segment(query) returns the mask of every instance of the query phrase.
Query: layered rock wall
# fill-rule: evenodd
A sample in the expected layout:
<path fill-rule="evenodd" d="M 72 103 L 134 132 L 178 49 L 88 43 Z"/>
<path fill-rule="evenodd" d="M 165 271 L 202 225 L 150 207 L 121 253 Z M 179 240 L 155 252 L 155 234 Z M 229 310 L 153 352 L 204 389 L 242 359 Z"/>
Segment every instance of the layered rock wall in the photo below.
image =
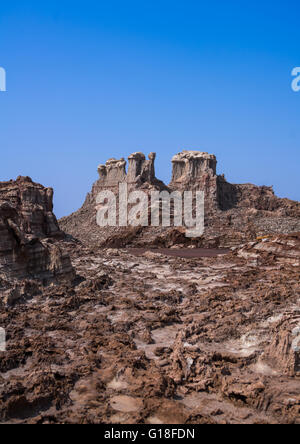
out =
<path fill-rule="evenodd" d="M 204 175 L 216 176 L 216 172 L 217 162 L 216 157 L 207 153 L 195 151 L 183 151 L 173 157 L 172 162 L 173 168 L 171 185 L 176 188 L 177 187 L 187 186 L 192 185 L 201 181 Z"/>
<path fill-rule="evenodd" d="M 205 196 L 205 213 L 208 215 L 215 211 L 218 207 L 218 178 L 216 172 L 217 164 L 217 160 L 215 156 L 204 152 L 192 151 L 183 151 L 172 158 L 172 179 L 170 185 L 169 185 L 172 190 L 177 190 L 184 191 L 188 190 L 193 191 L 203 191 Z"/>
<path fill-rule="evenodd" d="M 16 181 L 0 182 L 0 204 L 6 203 L 10 206 L 15 209 L 18 215 L 21 230 L 29 234 L 40 236 L 51 236 L 57 234 L 60 230 L 56 219 L 53 213 L 53 188 L 46 188 L 41 185 L 33 183 L 29 177 L 18 177 Z"/>
<path fill-rule="evenodd" d="M 126 162 L 124 158 L 118 160 L 113 158 L 108 160 L 105 165 L 99 165 L 98 169 L 99 177 L 97 184 L 97 188 L 114 188 L 120 183 L 127 183 L 136 186 L 146 183 L 149 185 L 157 185 L 159 181 L 155 177 L 155 164 L 156 153 L 150 153 L 148 160 L 146 158 L 144 154 L 140 152 L 132 153 L 128 158 L 128 171 L 126 174 Z"/>
<path fill-rule="evenodd" d="M 98 171 L 103 187 L 112 187 L 117 186 L 119 182 L 124 182 L 126 179 L 126 162 L 124 158 L 117 160 L 113 158 L 107 161 L 105 165 L 99 165 Z"/>
<path fill-rule="evenodd" d="M 73 269 L 68 255 L 63 252 L 57 244 L 57 239 L 62 239 L 63 234 L 60 230 L 56 219 L 53 213 L 53 190 L 34 183 L 29 177 L 19 177 L 16 181 L 0 182 L 0 277 L 10 280 L 30 278 L 43 280 L 45 283 L 49 281 L 73 278 Z"/>

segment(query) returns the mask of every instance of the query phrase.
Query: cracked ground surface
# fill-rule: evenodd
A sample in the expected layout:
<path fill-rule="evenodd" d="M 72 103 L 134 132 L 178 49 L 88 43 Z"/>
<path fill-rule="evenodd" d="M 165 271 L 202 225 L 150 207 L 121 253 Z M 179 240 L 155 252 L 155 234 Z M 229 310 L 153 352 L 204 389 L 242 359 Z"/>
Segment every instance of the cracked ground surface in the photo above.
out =
<path fill-rule="evenodd" d="M 65 247 L 69 252 L 78 277 L 76 284 L 43 288 L 38 295 L 8 309 L 0 307 L 0 323 L 7 331 L 7 351 L 0 353 L 0 417 L 2 423 L 148 423 L 152 424 L 211 423 L 300 423 L 300 310 L 299 265 L 246 259 L 230 253 L 213 257 L 186 257 L 168 256 L 156 252 L 109 249 L 98 251 L 68 242 Z"/>

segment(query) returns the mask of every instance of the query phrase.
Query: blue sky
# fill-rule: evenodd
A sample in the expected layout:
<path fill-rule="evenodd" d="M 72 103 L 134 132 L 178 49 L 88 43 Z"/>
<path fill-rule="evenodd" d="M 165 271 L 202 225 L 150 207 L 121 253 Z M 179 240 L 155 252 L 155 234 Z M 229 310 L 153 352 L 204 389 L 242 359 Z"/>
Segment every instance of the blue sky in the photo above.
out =
<path fill-rule="evenodd" d="M 168 183 L 171 175 L 171 157 L 183 149 L 197 149 L 216 154 L 219 162 L 218 171 L 235 183 L 250 182 L 262 185 L 272 185 L 279 196 L 300 200 L 300 94 L 291 90 L 291 70 L 300 63 L 299 23 L 300 1 L 183 1 L 87 0 L 13 1 L 0 4 L 0 65 L 7 71 L 7 93 L 0 92 L 0 144 L 1 148 L 0 181 L 15 178 L 20 174 L 29 175 L 36 181 L 55 188 L 55 211 L 58 216 L 66 215 L 80 207 L 93 182 L 97 179 L 97 166 L 111 157 L 124 157 L 135 151 L 157 152 L 157 176 Z"/>

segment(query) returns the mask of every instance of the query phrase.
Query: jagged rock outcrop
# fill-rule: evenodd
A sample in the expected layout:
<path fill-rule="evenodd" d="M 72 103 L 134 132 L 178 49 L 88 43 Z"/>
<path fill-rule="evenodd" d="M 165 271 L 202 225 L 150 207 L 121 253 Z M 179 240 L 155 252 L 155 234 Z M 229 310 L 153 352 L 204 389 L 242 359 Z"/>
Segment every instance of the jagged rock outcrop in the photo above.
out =
<path fill-rule="evenodd" d="M 112 158 L 107 161 L 105 165 L 99 165 L 98 170 L 101 182 L 103 187 L 113 187 L 117 186 L 119 182 L 124 182 L 126 179 L 126 170 L 125 172 L 126 162 L 124 158 L 117 160 Z"/>
<path fill-rule="evenodd" d="M 148 161 L 143 153 L 137 152 L 128 157 L 128 171 L 126 175 L 126 163 L 123 157 L 119 160 L 111 159 L 104 165 L 99 167 L 100 178 L 95 183 L 84 204 L 81 209 L 71 215 L 60 220 L 61 227 L 67 232 L 80 239 L 85 243 L 102 243 L 106 244 L 109 239 L 123 238 L 130 238 L 132 245 L 149 245 L 162 236 L 170 237 L 167 232 L 168 228 L 150 226 L 138 231 L 136 239 L 132 239 L 131 231 L 123 227 L 111 227 L 99 228 L 96 223 L 96 197 L 100 191 L 107 189 L 113 191 L 117 196 L 119 183 L 127 183 L 128 191 L 141 190 L 148 192 L 154 190 L 181 191 L 204 191 L 205 201 L 205 233 L 200 242 L 202 246 L 212 245 L 223 247 L 235 246 L 250 240 L 255 240 L 257 236 L 273 233 L 291 233 L 300 230 L 300 204 L 291 200 L 278 198 L 271 187 L 248 184 L 230 184 L 223 175 L 217 175 L 217 160 L 214 155 L 199 151 L 183 151 L 172 158 L 173 169 L 171 183 L 167 186 L 156 178 L 154 162 L 156 157 L 155 153 L 150 153 Z M 196 244 L 200 245 L 198 240 Z"/>
<path fill-rule="evenodd" d="M 86 244 L 93 242 L 99 244 L 99 240 L 104 243 L 110 239 L 119 238 L 132 239 L 132 233 L 129 227 L 99 227 L 96 222 L 96 215 L 98 207 L 96 200 L 99 193 L 104 190 L 112 191 L 117 197 L 119 192 L 119 183 L 127 184 L 128 189 L 128 193 L 135 190 L 141 190 L 148 194 L 152 191 L 157 190 L 159 191 L 168 190 L 167 186 L 155 176 L 155 163 L 156 153 L 150 153 L 147 160 L 144 154 L 140 152 L 132 153 L 128 158 L 128 170 L 126 174 L 126 162 L 123 158 L 119 160 L 113 159 L 108 160 L 105 165 L 98 166 L 99 179 L 94 183 L 91 191 L 87 195 L 83 206 L 77 211 L 69 216 L 60 219 L 60 228 Z M 117 201 L 117 217 L 118 215 L 118 199 Z M 139 233 L 142 230 L 132 230 Z M 122 240 L 121 245 L 125 244 Z"/>
<path fill-rule="evenodd" d="M 62 239 L 64 235 L 60 230 L 56 219 L 53 213 L 53 190 L 35 183 L 28 177 L 18 177 L 17 181 L 0 182 L 0 278 L 4 278 L 6 285 L 0 285 L 0 292 L 5 292 L 9 287 L 8 283 L 14 283 L 22 279 L 37 279 L 46 284 L 52 282 L 71 279 L 75 276 L 68 254 L 64 253 L 58 245 L 57 240 Z"/>
<path fill-rule="evenodd" d="M 183 151 L 172 158 L 172 179 L 170 185 L 171 190 L 187 191 L 204 191 L 205 197 L 205 211 L 207 215 L 214 211 L 218 208 L 218 204 L 217 200 L 218 196 L 218 178 L 216 174 L 217 160 L 215 156 L 204 152 L 194 151 Z"/>
<path fill-rule="evenodd" d="M 141 184 L 145 183 L 152 184 L 157 184 L 157 180 L 155 176 L 155 167 L 154 162 L 155 164 L 156 153 L 150 153 L 147 161 L 144 154 L 140 152 L 136 152 L 129 156 L 128 160 L 129 162 L 127 178 L 127 182 L 130 184 Z"/>
<path fill-rule="evenodd" d="M 129 183 L 133 183 L 137 182 L 140 177 L 141 177 L 146 158 L 144 154 L 140 152 L 138 152 L 131 154 L 128 158 L 129 163 L 128 166 L 128 171 L 127 180 Z"/>
<path fill-rule="evenodd" d="M 150 153 L 147 160 L 144 154 L 140 152 L 132 153 L 128 158 L 128 171 L 126 174 L 126 162 L 124 158 L 117 160 L 113 158 L 108 160 L 105 165 L 98 165 L 99 180 L 95 183 L 95 189 L 99 190 L 104 188 L 109 189 L 117 189 L 119 183 L 126 183 L 130 186 L 136 187 L 144 184 L 147 186 L 160 186 L 164 187 L 162 182 L 159 181 L 155 176 L 155 164 L 156 153 Z"/>
<path fill-rule="evenodd" d="M 254 241 L 238 247 L 234 250 L 237 256 L 246 259 L 253 260 L 257 260 L 261 262 L 276 262 L 282 264 L 288 264 L 300 267 L 300 232 L 298 233 L 293 233 L 289 235 L 282 235 L 270 236 L 259 238 Z"/>
<path fill-rule="evenodd" d="M 0 324 L 7 332 L 6 352 L 0 352 L 0 419 L 2 423 L 109 423 L 190 424 L 201 423 L 290 423 L 300 424 L 299 348 L 300 344 L 299 289 L 299 268 L 286 264 L 256 263 L 231 255 L 221 255 L 217 257 L 203 257 L 203 252 L 179 249 L 151 251 L 122 250 L 123 245 L 116 237 L 113 249 L 98 248 L 97 244 L 86 248 L 77 243 L 68 242 L 68 246 L 77 272 L 84 280 L 77 286 L 47 287 L 28 304 L 20 309 L 8 310 L 0 304 Z M 18 290 L 20 295 L 35 294 L 38 289 L 28 283 Z M 17 294 L 11 292 L 9 299 L 11 303 Z"/>
<path fill-rule="evenodd" d="M 19 176 L 16 181 L 0 182 L 0 205 L 7 204 L 7 208 L 11 207 L 18 213 L 20 229 L 28 234 L 31 234 L 37 236 L 51 236 L 60 232 L 59 227 L 56 219 L 53 213 L 53 188 L 46 188 L 41 185 L 33 183 L 30 177 L 23 177 Z"/>
<path fill-rule="evenodd" d="M 300 374 L 300 315 L 295 313 L 291 313 L 282 316 L 280 320 L 276 322 L 272 330 L 272 340 L 266 348 L 262 358 L 262 360 L 280 371 L 292 377 Z"/>
<path fill-rule="evenodd" d="M 216 176 L 217 160 L 215 156 L 204 152 L 194 151 L 183 151 L 173 157 L 172 162 L 173 166 L 172 177 L 171 185 L 176 188 L 180 187 L 187 188 L 192 185 L 196 183 L 200 183 L 203 178 L 203 176 L 207 175 Z"/>
<path fill-rule="evenodd" d="M 173 157 L 172 162 L 173 165 L 172 178 L 169 188 L 177 190 L 200 190 L 205 192 L 206 209 L 206 213 L 215 212 L 216 210 L 227 211 L 233 208 L 240 208 L 274 212 L 275 210 L 283 216 L 300 217 L 300 207 L 298 203 L 276 197 L 274 193 L 273 187 L 262 186 L 258 186 L 251 184 L 231 184 L 226 180 L 224 175 L 217 175 L 217 160 L 215 156 L 204 152 L 194 151 L 183 151 Z"/>

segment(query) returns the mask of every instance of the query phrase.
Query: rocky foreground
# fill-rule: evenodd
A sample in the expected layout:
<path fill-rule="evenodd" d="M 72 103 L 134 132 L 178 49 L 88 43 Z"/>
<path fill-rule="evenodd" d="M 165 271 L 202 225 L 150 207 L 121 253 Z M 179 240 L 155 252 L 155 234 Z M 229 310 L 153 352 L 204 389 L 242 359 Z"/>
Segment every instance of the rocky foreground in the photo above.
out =
<path fill-rule="evenodd" d="M 172 184 L 167 189 L 205 189 L 207 200 L 206 230 L 203 237 L 190 241 L 185 236 L 185 229 L 153 227 L 98 230 L 95 221 L 95 197 L 98 191 L 106 188 L 114 190 L 120 180 L 126 181 L 132 189 L 161 189 L 166 186 L 155 178 L 153 153 L 147 161 L 139 152 L 129 158 L 129 171 L 125 173 L 125 162 L 111 160 L 99 169 L 101 175 L 81 210 L 58 223 L 53 213 L 53 190 L 34 183 L 29 177 L 19 177 L 16 181 L 0 182 L 0 327 L 6 331 L 6 350 L 0 351 L 0 423 L 147 423 L 151 424 L 246 423 L 300 423 L 300 240 L 299 203 L 277 198 L 270 188 L 248 185 L 230 185 L 216 173 L 214 156 L 190 153 L 175 156 Z"/>
<path fill-rule="evenodd" d="M 0 324 L 7 329 L 7 351 L 0 354 L 0 414 L 2 422 L 55 423 L 199 423 L 300 423 L 300 303 L 299 280 L 300 234 L 279 240 L 257 241 L 257 246 L 276 243 L 278 251 L 255 248 L 255 256 L 243 258 L 245 251 L 253 253 L 253 245 L 231 253 L 214 257 L 183 258 L 163 255 L 157 252 L 108 249 L 101 251 L 86 248 L 72 242 L 65 243 L 77 275 L 77 282 L 43 288 L 41 293 L 9 308 L 0 308 Z M 285 248 L 293 252 L 294 259 L 286 261 Z"/>

